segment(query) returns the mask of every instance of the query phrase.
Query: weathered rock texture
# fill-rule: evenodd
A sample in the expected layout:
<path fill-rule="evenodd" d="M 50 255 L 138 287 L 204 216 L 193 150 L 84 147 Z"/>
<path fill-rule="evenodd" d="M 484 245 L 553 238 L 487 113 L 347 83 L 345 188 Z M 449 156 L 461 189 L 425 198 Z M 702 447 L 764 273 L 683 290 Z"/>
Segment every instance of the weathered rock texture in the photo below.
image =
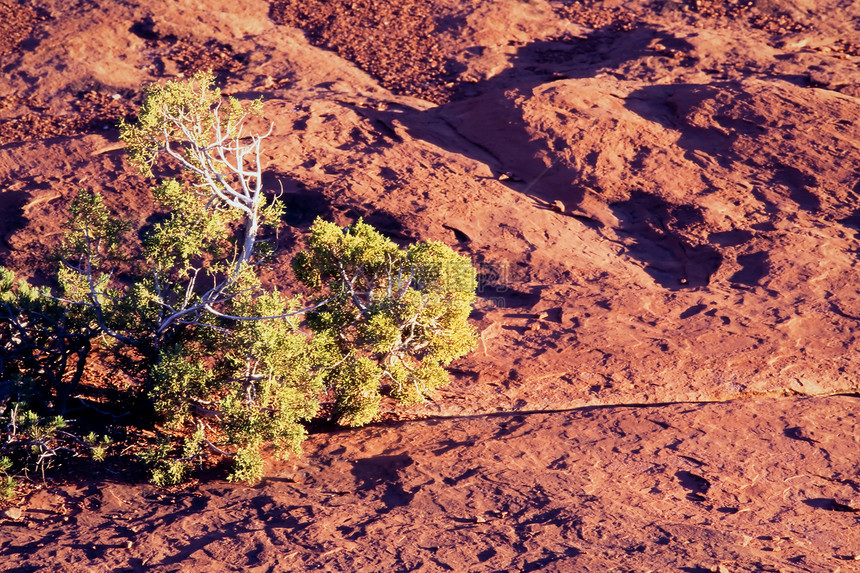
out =
<path fill-rule="evenodd" d="M 80 187 L 101 191 L 110 205 L 143 226 L 151 209 L 147 183 L 125 166 L 114 122 L 135 109 L 141 84 L 212 67 L 226 92 L 243 98 L 263 95 L 276 130 L 265 153 L 271 189 L 283 191 L 289 208 L 279 246 L 285 270 L 271 279 L 292 288 L 286 261 L 317 214 L 346 224 L 361 216 L 397 240 L 441 239 L 472 257 L 482 272 L 480 303 L 472 316 L 482 335 L 477 351 L 456 363 L 455 382 L 433 404 L 387 415 L 402 422 L 312 438 L 301 459 L 269 467 L 269 478 L 256 489 L 209 483 L 190 493 L 165 496 L 148 487 L 99 481 L 44 490 L 23 501 L 23 517 L 4 521 L 0 557 L 6 570 L 97 570 L 566 571 L 848 571 L 860 553 L 856 408 L 860 355 L 853 350 L 860 317 L 857 258 L 860 241 L 860 30 L 860 8 L 851 0 L 457 1 L 188 0 L 143 2 L 0 0 L 0 234 L 0 262 L 42 282 L 51 276 L 45 254 L 56 244 L 67 205 Z"/>

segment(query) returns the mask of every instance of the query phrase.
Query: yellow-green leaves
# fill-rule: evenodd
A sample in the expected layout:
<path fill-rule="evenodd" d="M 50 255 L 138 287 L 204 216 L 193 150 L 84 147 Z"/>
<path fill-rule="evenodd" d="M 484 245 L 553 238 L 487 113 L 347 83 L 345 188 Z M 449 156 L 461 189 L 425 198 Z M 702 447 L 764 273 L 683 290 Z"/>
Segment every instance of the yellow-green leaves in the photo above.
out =
<path fill-rule="evenodd" d="M 153 189 L 153 193 L 156 199 L 169 210 L 166 220 L 155 224 L 152 230 L 146 237 L 144 243 L 146 257 L 157 268 L 163 270 L 172 268 L 184 276 L 188 276 L 192 264 L 203 266 L 202 256 L 206 254 L 215 254 L 229 236 L 228 223 L 236 217 L 236 212 L 207 209 L 206 204 L 191 190 L 185 187 L 175 179 L 167 179 Z"/>
<path fill-rule="evenodd" d="M 144 175 L 152 175 L 151 168 L 160 149 L 167 141 L 182 141 L 193 145 L 206 146 L 211 140 L 215 117 L 212 109 L 221 99 L 220 89 L 213 88 L 214 78 L 211 72 L 197 72 L 190 81 L 169 81 L 162 85 L 151 85 L 144 90 L 144 101 L 136 124 L 130 124 L 122 121 L 120 125 L 120 137 L 126 144 L 130 163 L 138 168 Z"/>
<path fill-rule="evenodd" d="M 475 330 L 468 322 L 477 284 L 475 270 L 468 258 L 457 254 L 448 246 L 435 242 L 415 244 L 404 250 L 362 221 L 346 228 L 318 219 L 312 227 L 307 250 L 295 257 L 293 267 L 299 280 L 319 294 L 326 304 L 308 315 L 308 324 L 317 334 L 337 343 L 337 367 L 329 373 L 329 385 L 336 389 L 336 417 L 341 424 L 362 425 L 376 416 L 381 390 L 387 386 L 395 398 L 404 403 L 421 402 L 435 389 L 449 382 L 444 366 L 473 349 L 476 341 Z"/>
<path fill-rule="evenodd" d="M 361 269 L 361 273 L 352 277 L 356 279 L 355 288 L 372 288 L 372 284 L 367 281 L 378 274 L 394 268 L 402 262 L 404 254 L 394 243 L 380 234 L 371 226 L 360 220 L 345 230 L 335 224 L 317 218 L 312 228 L 312 233 L 308 240 L 309 252 L 298 258 L 294 266 L 302 281 L 311 286 L 316 282 L 313 277 L 315 273 L 324 276 L 341 278 L 340 268 Z"/>
<path fill-rule="evenodd" d="M 162 414 L 168 427 L 175 429 L 180 427 L 188 420 L 192 413 L 191 408 L 195 399 L 208 399 L 213 381 L 213 375 L 200 360 L 195 360 L 194 353 L 189 349 L 180 345 L 162 350 L 156 363 L 150 370 L 149 375 L 152 381 L 151 393 L 156 411 Z"/>
<path fill-rule="evenodd" d="M 59 255 L 65 260 L 71 262 L 86 262 L 91 266 L 97 266 L 110 259 L 122 258 L 123 250 L 122 237 L 131 228 L 127 222 L 113 216 L 105 205 L 101 194 L 83 190 L 75 198 L 69 208 L 71 217 L 63 226 L 65 232 Z"/>
<path fill-rule="evenodd" d="M 130 162 L 145 175 L 152 175 L 152 167 L 159 153 L 172 145 L 191 163 L 202 169 L 197 150 L 208 147 L 215 141 L 223 139 L 231 140 L 238 135 L 244 119 L 249 116 L 261 114 L 262 98 L 246 103 L 230 97 L 223 103 L 220 89 L 214 87 L 214 77 L 211 71 L 200 71 L 187 80 L 168 81 L 162 85 L 154 84 L 144 89 L 144 101 L 139 113 L 137 122 L 133 124 L 122 121 L 120 125 L 120 138 L 125 142 Z"/>
<path fill-rule="evenodd" d="M 379 393 L 379 385 L 383 371 L 375 361 L 367 357 L 356 357 L 348 356 L 334 371 L 336 398 L 337 424 L 352 426 L 362 426 L 372 421 L 377 416 L 381 397 Z"/>

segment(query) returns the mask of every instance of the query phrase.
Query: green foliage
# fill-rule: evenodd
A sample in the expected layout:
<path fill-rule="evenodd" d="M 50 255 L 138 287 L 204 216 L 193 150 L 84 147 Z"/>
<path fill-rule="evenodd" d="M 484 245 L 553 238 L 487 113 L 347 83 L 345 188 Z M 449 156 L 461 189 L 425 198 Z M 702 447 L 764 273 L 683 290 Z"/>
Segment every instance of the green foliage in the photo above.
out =
<path fill-rule="evenodd" d="M 262 109 L 262 98 L 245 105 L 235 98 L 228 98 L 224 107 L 220 90 L 213 87 L 214 75 L 210 72 L 197 72 L 190 81 L 169 81 L 162 85 L 152 85 L 144 90 L 144 101 L 136 123 L 132 124 L 122 121 L 120 125 L 122 139 L 126 142 L 130 162 L 141 169 L 144 174 L 152 175 L 152 168 L 163 148 L 165 142 L 178 142 L 180 152 L 186 155 L 198 171 L 203 171 L 205 163 L 197 154 L 201 148 L 207 147 L 214 139 L 233 138 L 239 134 L 244 118 L 249 114 L 260 114 Z"/>
<path fill-rule="evenodd" d="M 446 385 L 449 380 L 445 367 L 472 349 L 476 342 L 475 330 L 467 321 L 475 297 L 476 273 L 470 261 L 443 244 L 434 242 L 414 244 L 403 250 L 361 220 L 345 229 L 319 219 L 312 226 L 307 250 L 296 256 L 293 266 L 299 280 L 318 293 L 325 304 L 307 315 L 307 323 L 317 335 L 334 343 L 336 365 L 328 374 L 329 385 L 335 388 L 338 422 L 349 425 L 363 425 L 377 415 L 381 386 L 389 385 L 393 397 L 406 404 L 427 400 L 433 389 Z"/>
<path fill-rule="evenodd" d="M 13 464 L 12 460 L 8 456 L 0 457 L 0 481 L 0 500 L 8 500 L 14 498 L 17 482 L 9 473 L 12 470 Z"/>
<path fill-rule="evenodd" d="M 48 418 L 42 418 L 37 414 L 31 410 L 25 410 L 18 414 L 17 421 L 19 432 L 28 438 L 34 441 L 43 442 L 52 439 L 56 436 L 57 431 L 66 427 L 67 423 L 62 416 L 55 416 Z"/>
<path fill-rule="evenodd" d="M 168 457 L 166 452 L 159 452 L 163 455 L 160 457 L 155 457 L 151 455 L 143 455 L 141 456 L 151 467 L 150 476 L 150 480 L 154 485 L 165 487 L 182 484 L 187 478 L 191 468 L 188 464 L 179 459 L 172 459 Z"/>
<path fill-rule="evenodd" d="M 122 236 L 131 228 L 128 223 L 113 217 L 99 194 L 82 190 L 73 201 L 69 208 L 70 217 L 63 226 L 65 232 L 61 248 L 61 258 L 67 263 L 76 264 L 78 268 L 92 267 L 96 269 L 102 268 L 107 262 L 123 258 L 122 247 Z"/>
<path fill-rule="evenodd" d="M 152 386 L 150 392 L 157 412 L 161 413 L 163 421 L 167 424 L 168 428 L 174 430 L 181 428 L 192 416 L 192 405 L 196 403 L 205 404 L 215 376 L 202 362 L 193 359 L 186 347 L 178 345 L 173 347 L 162 349 L 158 360 L 149 371 Z"/>
<path fill-rule="evenodd" d="M 148 394 L 160 419 L 173 432 L 191 429 L 213 448 L 234 455 L 238 475 L 252 477 L 250 453 L 263 443 L 273 444 L 278 452 L 297 450 L 306 433 L 302 423 L 316 414 L 323 381 L 316 373 L 323 357 L 289 317 L 255 320 L 260 317 L 276 317 L 298 311 L 297 302 L 286 300 L 276 292 L 264 292 L 257 277 L 272 249 L 257 238 L 263 228 L 279 226 L 284 205 L 262 193 L 262 172 L 257 157 L 263 136 L 243 128 L 261 112 L 262 101 L 244 103 L 232 98 L 223 99 L 210 73 L 201 73 L 188 80 L 147 87 L 137 122 L 121 124 L 121 138 L 126 142 L 130 162 L 149 176 L 162 158 L 182 167 L 191 180 L 165 179 L 152 192 L 165 211 L 164 219 L 156 223 L 141 242 L 143 269 L 118 298 L 123 304 L 122 321 L 105 318 L 104 330 L 136 346 L 147 358 Z M 162 447 L 148 459 L 154 468 L 153 479 L 162 484 L 175 483 L 190 471 L 186 457 Z"/>
<path fill-rule="evenodd" d="M 360 426 L 371 422 L 377 416 L 381 397 L 379 389 L 384 371 L 374 360 L 364 356 L 346 356 L 341 364 L 331 371 L 331 375 L 336 395 L 336 413 L 338 423 L 343 425 Z"/>
<path fill-rule="evenodd" d="M 254 483 L 260 480 L 263 474 L 263 461 L 258 445 L 251 443 L 241 448 L 236 452 L 234 466 L 233 470 L 228 477 L 228 481 L 236 482 L 241 481 L 250 483 Z"/>
<path fill-rule="evenodd" d="M 191 473 L 196 465 L 199 465 L 203 457 L 203 443 L 205 439 L 202 430 L 198 429 L 184 439 L 180 448 L 170 440 L 165 439 L 155 446 L 139 454 L 140 458 L 150 466 L 150 477 L 153 484 L 163 487 L 173 486 L 183 483 Z"/>
<path fill-rule="evenodd" d="M 61 416 L 55 416 L 48 418 L 41 417 L 34 411 L 26 409 L 19 412 L 17 407 L 12 411 L 10 423 L 13 429 L 10 433 L 10 441 L 21 448 L 21 458 L 24 471 L 33 468 L 41 472 L 44 477 L 44 472 L 59 456 L 66 457 L 74 453 L 72 449 L 62 445 L 61 441 L 57 439 L 59 431 L 67 427 L 67 421 Z"/>
<path fill-rule="evenodd" d="M 14 475 L 21 473 L 28 478 L 31 471 L 39 472 L 43 479 L 48 468 L 58 463 L 83 455 L 90 455 L 97 461 L 103 460 L 112 441 L 106 436 L 100 438 L 94 434 L 83 438 L 65 430 L 70 426 L 63 416 L 42 416 L 24 404 L 15 402 L 0 412 L 0 423 L 5 429 L 5 438 L 0 443 L 0 498 L 7 498 L 13 496 L 17 483 Z"/>
<path fill-rule="evenodd" d="M 105 460 L 109 446 L 113 444 L 113 440 L 108 435 L 100 436 L 93 432 L 92 432 L 83 437 L 83 441 L 86 446 L 90 448 L 92 458 L 96 461 L 100 462 Z"/>
<path fill-rule="evenodd" d="M 448 383 L 447 365 L 473 348 L 477 337 L 467 320 L 476 291 L 475 271 L 469 260 L 441 243 L 419 243 L 403 249 L 361 221 L 346 229 L 319 220 L 313 225 L 306 250 L 293 261 L 295 276 L 317 296 L 312 307 L 302 308 L 302 301 L 263 287 L 260 276 L 272 262 L 273 246 L 260 238 L 263 231 L 279 227 L 284 205 L 263 189 L 260 145 L 270 132 L 259 131 L 262 101 L 244 102 L 222 97 L 209 72 L 185 80 L 147 87 L 137 121 L 120 125 L 131 164 L 150 177 L 165 166 L 173 176 L 179 166 L 183 175 L 158 181 L 152 192 L 159 209 L 155 222 L 138 236 L 128 232 L 132 226 L 112 214 L 99 194 L 83 190 L 73 201 L 59 253 L 62 299 L 13 281 L 11 274 L 0 269 L 0 343 L 17 352 L 12 360 L 0 356 L 0 369 L 22 385 L 41 376 L 48 358 L 25 362 L 36 342 L 21 346 L 19 331 L 31 332 L 36 311 L 54 321 L 41 327 L 48 345 L 64 341 L 65 356 L 78 356 L 71 362 L 80 372 L 95 336 L 139 357 L 130 375 L 142 384 L 133 390 L 150 400 L 163 442 L 140 455 L 150 465 L 153 483 L 164 486 L 180 483 L 212 452 L 233 458 L 230 480 L 254 482 L 262 478 L 264 450 L 280 456 L 297 451 L 307 434 L 305 423 L 320 413 L 320 397 L 334 394 L 337 423 L 358 426 L 376 419 L 384 390 L 404 404 L 427 400 L 435 389 Z M 31 412 L 15 422 L 23 433 L 41 431 L 40 437 L 25 438 L 50 450 L 39 450 L 42 463 L 59 451 L 50 445 L 62 434 L 62 420 Z M 77 440 L 96 460 L 105 458 L 111 441 L 94 433 Z M 45 392 L 58 396 L 69 365 L 52 364 L 57 374 Z"/>
<path fill-rule="evenodd" d="M 214 78 L 211 72 L 198 72 L 188 81 L 172 81 L 146 88 L 144 100 L 137 122 L 133 124 L 121 122 L 121 139 L 126 142 L 130 163 L 147 175 L 153 175 L 152 168 L 160 156 L 166 156 L 181 166 L 194 179 L 193 194 L 175 182 L 164 182 L 156 191 L 156 198 L 172 210 L 171 218 L 152 236 L 152 243 L 161 245 L 163 250 L 151 249 L 151 254 L 164 263 L 164 256 L 187 257 L 206 250 L 218 236 L 227 220 L 242 220 L 242 237 L 238 266 L 249 263 L 254 256 L 259 225 L 278 225 L 284 207 L 276 198 L 267 202 L 262 195 L 262 168 L 259 155 L 261 143 L 269 134 L 245 133 L 247 124 L 262 115 L 262 98 L 246 103 L 231 97 L 224 100 L 218 88 L 213 88 Z M 181 237 L 183 228 L 190 235 L 186 238 Z"/>

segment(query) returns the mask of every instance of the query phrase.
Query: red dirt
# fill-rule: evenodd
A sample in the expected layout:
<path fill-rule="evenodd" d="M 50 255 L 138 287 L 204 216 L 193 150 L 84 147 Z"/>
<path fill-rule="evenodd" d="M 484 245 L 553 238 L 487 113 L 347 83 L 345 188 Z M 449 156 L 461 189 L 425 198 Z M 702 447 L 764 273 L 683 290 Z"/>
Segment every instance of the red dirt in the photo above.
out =
<path fill-rule="evenodd" d="M 441 239 L 472 257 L 482 272 L 480 305 L 472 315 L 482 337 L 478 350 L 456 363 L 455 382 L 429 405 L 387 414 L 389 422 L 364 429 L 314 434 L 298 459 L 270 463 L 262 485 L 231 486 L 217 476 L 176 494 L 106 476 L 43 488 L 16 502 L 23 515 L 0 524 L 0 563 L 5 570 L 406 571 L 860 571 L 858 436 L 855 411 L 860 359 L 853 349 L 860 316 L 856 255 L 860 246 L 860 71 L 860 7 L 848 0 L 598 0 L 349 2 L 236 0 L 130 2 L 37 0 L 25 3 L 0 0 L 0 236 L 0 263 L 44 282 L 52 270 L 44 255 L 55 245 L 67 205 L 79 187 L 101 191 L 110 205 L 142 225 L 151 210 L 146 182 L 126 167 L 113 122 L 135 109 L 142 83 L 189 73 L 198 65 L 214 68 L 227 94 L 264 98 L 276 131 L 266 152 L 272 186 L 283 185 L 289 208 L 279 246 L 285 262 L 317 213 L 346 224 L 360 215 L 396 239 Z M 289 289 L 287 267 L 276 279 Z"/>

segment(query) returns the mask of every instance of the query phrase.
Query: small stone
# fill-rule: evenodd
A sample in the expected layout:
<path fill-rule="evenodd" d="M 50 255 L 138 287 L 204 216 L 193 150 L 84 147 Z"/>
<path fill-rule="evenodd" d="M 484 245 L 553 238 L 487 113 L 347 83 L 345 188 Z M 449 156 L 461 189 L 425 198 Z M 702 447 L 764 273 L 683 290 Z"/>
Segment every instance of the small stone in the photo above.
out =
<path fill-rule="evenodd" d="M 486 523 L 487 521 L 484 517 L 480 516 L 476 516 L 475 521 L 477 523 Z"/>
<path fill-rule="evenodd" d="M 539 322 L 534 322 L 530 324 L 529 329 L 529 330 L 533 331 L 537 331 L 541 329 L 541 326 Z"/>
<path fill-rule="evenodd" d="M 565 211 L 565 205 L 559 200 L 555 200 L 551 205 L 551 209 L 556 212 L 560 213 L 564 213 Z"/>
<path fill-rule="evenodd" d="M 126 549 L 132 549 L 134 544 L 133 545 L 133 541 L 129 540 L 126 544 Z"/>
<path fill-rule="evenodd" d="M 539 320 L 543 320 L 547 318 L 549 316 L 547 312 L 543 311 L 537 315 L 537 319 Z"/>
<path fill-rule="evenodd" d="M 20 508 L 12 507 L 5 510 L 3 514 L 5 518 L 12 520 L 17 521 L 21 520 L 23 516 L 23 512 Z"/>
<path fill-rule="evenodd" d="M 507 173 L 502 173 L 498 178 L 499 181 L 504 181 L 509 180 L 511 179 L 511 175 Z"/>

